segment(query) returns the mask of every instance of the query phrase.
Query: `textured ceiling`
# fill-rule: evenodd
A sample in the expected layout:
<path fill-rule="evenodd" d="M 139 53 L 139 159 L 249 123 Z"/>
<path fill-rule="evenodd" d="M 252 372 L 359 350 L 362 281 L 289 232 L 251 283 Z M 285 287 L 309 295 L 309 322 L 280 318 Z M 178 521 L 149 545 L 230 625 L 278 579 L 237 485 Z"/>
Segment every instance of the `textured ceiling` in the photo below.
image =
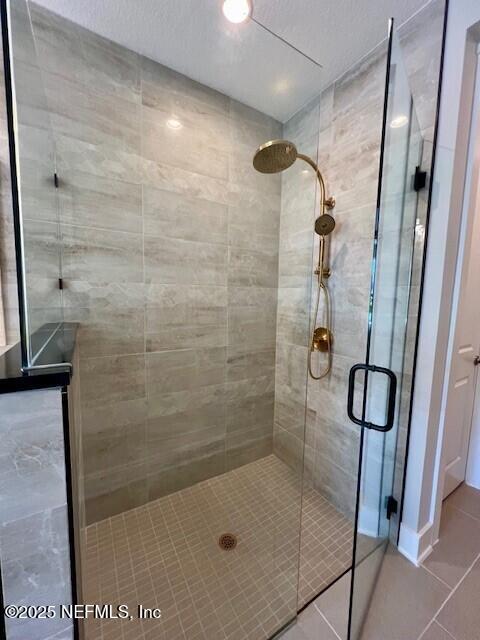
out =
<path fill-rule="evenodd" d="M 394 16 L 399 25 L 425 4 L 425 0 L 254 0 L 254 17 L 323 65 L 320 69 L 251 21 L 238 25 L 227 23 L 221 10 L 222 0 L 36 0 L 39 4 L 85 27 L 283 121 L 292 115 L 320 90 L 338 77 L 386 37 L 388 17 Z"/>

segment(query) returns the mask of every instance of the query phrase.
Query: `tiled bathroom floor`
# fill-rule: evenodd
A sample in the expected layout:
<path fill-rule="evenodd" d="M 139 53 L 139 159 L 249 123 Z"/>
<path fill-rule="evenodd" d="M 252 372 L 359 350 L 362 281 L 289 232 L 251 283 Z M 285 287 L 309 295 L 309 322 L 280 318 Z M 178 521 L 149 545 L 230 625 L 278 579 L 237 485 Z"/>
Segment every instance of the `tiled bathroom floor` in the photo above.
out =
<path fill-rule="evenodd" d="M 421 567 L 416 567 L 402 556 L 396 549 L 389 548 L 384 558 L 359 640 L 480 640 L 480 491 L 463 484 L 444 501 L 439 541 Z M 282 636 L 282 640 L 346 640 L 346 634 L 350 581 L 349 573 L 317 599 L 300 615 L 296 623 Z"/>
<path fill-rule="evenodd" d="M 299 531 L 300 480 L 294 472 L 276 457 L 272 455 L 262 459 L 88 527 L 86 533 L 85 602 L 127 604 L 135 620 L 88 621 L 86 640 L 163 640 L 225 640 L 259 640 L 268 637 L 292 618 L 297 607 L 297 583 Z M 304 492 L 299 595 L 300 607 L 351 566 L 352 524 L 316 491 L 309 489 Z M 139 603 L 146 607 L 159 607 L 163 613 L 161 619 L 140 621 L 136 617 L 136 608 Z M 224 551 L 218 545 L 218 536 L 225 532 L 235 533 L 239 542 L 234 550 Z"/>

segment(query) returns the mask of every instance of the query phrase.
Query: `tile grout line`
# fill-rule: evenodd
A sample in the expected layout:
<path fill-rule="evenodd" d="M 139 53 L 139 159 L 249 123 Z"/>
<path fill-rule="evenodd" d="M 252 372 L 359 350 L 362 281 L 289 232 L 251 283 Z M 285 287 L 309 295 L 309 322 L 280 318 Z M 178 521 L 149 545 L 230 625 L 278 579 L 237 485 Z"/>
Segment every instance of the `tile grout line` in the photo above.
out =
<path fill-rule="evenodd" d="M 147 324 L 149 290 L 147 289 L 146 276 L 145 233 L 145 191 L 144 156 L 144 70 L 142 58 L 137 58 L 139 81 L 139 99 L 138 110 L 140 122 L 140 154 L 141 169 L 139 177 L 140 181 L 142 244 L 142 283 L 143 305 L 143 375 L 144 393 L 146 413 L 143 420 L 143 426 L 145 465 L 145 494 L 148 501 L 150 494 L 151 481 L 149 473 L 149 465 L 147 453 L 147 438 L 149 406 L 148 381 L 148 367 L 147 346 L 148 342 L 147 333 Z"/>
<path fill-rule="evenodd" d="M 480 517 L 474 516 L 474 515 L 455 505 L 452 504 L 448 504 L 449 508 L 452 508 L 467 516 L 480 523 Z M 447 500 L 447 505 L 448 503 L 448 498 Z"/>
<path fill-rule="evenodd" d="M 442 625 L 436 619 L 431 623 L 437 624 L 441 629 L 445 631 L 446 634 L 454 640 L 456 640 L 456 638 Z"/>
<path fill-rule="evenodd" d="M 338 639 L 338 640 L 342 640 L 342 639 L 338 634 L 334 628 L 323 613 L 322 612 L 317 606 L 316 602 L 315 601 L 314 606 L 317 611 L 324 620 L 328 626 L 332 631 L 334 634 Z"/>
<path fill-rule="evenodd" d="M 431 629 L 434 624 L 438 625 L 448 636 L 450 638 L 452 638 L 452 640 L 456 640 L 443 626 L 439 624 L 437 620 L 433 619 L 424 630 L 421 635 L 422 636 L 419 636 L 418 640 L 422 640 L 429 629 Z"/>
<path fill-rule="evenodd" d="M 422 640 L 424 637 L 427 631 L 431 628 L 435 621 L 433 618 L 423 630 L 420 635 L 421 636 L 418 636 L 417 640 Z"/>
<path fill-rule="evenodd" d="M 447 603 L 452 597 L 456 592 L 460 586 L 471 572 L 478 560 L 480 560 L 480 553 L 478 553 L 474 560 L 465 573 L 456 585 L 451 591 L 440 607 L 429 622 L 420 635 L 417 640 L 420 640 L 427 630 L 430 625 L 434 622 L 436 622 L 436 618 L 441 612 Z"/>
<path fill-rule="evenodd" d="M 444 585 L 451 591 L 454 587 L 453 587 L 434 573 L 423 564 L 421 564 L 419 568 L 422 568 L 434 578 Z"/>

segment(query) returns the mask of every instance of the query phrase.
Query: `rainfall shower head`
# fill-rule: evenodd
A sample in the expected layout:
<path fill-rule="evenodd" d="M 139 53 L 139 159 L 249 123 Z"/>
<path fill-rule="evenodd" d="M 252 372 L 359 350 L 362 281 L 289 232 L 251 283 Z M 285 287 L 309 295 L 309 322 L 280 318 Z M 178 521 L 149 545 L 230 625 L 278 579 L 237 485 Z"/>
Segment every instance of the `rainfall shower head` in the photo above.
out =
<path fill-rule="evenodd" d="M 326 198 L 325 193 L 325 184 L 321 173 L 318 166 L 314 160 L 308 156 L 298 152 L 295 144 L 287 140 L 280 139 L 269 141 L 263 144 L 256 150 L 253 160 L 253 165 L 256 170 L 265 174 L 274 174 L 285 170 L 292 166 L 298 158 L 308 164 L 314 171 L 317 177 L 320 187 L 320 213 L 325 214 L 325 209 L 329 210 L 335 208 L 335 197 Z M 335 223 L 331 216 L 326 217 Z M 328 231 L 322 235 L 327 235 L 333 228 Z M 325 218 L 323 214 L 319 219 Z M 322 222 L 327 223 L 326 218 Z"/>
<path fill-rule="evenodd" d="M 298 155 L 296 147 L 293 143 L 286 140 L 272 140 L 260 146 L 255 153 L 253 161 L 254 168 L 261 173 L 270 174 L 280 172 L 292 166 L 296 160 Z"/>

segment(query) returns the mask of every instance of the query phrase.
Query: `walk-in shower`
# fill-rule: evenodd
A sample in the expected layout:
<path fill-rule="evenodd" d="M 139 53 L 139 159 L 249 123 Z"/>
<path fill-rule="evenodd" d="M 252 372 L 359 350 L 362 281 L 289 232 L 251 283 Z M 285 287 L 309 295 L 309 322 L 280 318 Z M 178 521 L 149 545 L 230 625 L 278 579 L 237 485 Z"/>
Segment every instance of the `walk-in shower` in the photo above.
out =
<path fill-rule="evenodd" d="M 253 166 L 257 171 L 267 174 L 277 173 L 289 169 L 298 158 L 302 160 L 312 167 L 317 177 L 320 191 L 319 208 L 320 213 L 314 224 L 315 231 L 320 237 L 319 246 L 318 261 L 315 271 L 317 278 L 317 283 L 309 352 L 308 353 L 308 370 L 311 377 L 316 380 L 320 380 L 328 375 L 332 366 L 332 343 L 333 339 L 331 302 L 330 295 L 326 281 L 331 275 L 331 271 L 328 265 L 328 244 L 327 237 L 335 229 L 335 220 L 327 211 L 335 208 L 335 200 L 334 196 L 326 197 L 326 189 L 324 179 L 317 164 L 308 156 L 298 152 L 295 144 L 287 140 L 272 140 L 261 145 L 257 150 L 253 159 Z M 312 360 L 314 352 L 326 353 L 326 364 L 321 365 L 319 373 L 314 371 Z M 324 293 L 324 306 L 323 310 L 324 326 L 318 326 L 321 293 Z"/>
<path fill-rule="evenodd" d="M 52 412 L 32 395 L 27 428 L 16 428 L 19 418 L 0 420 L 0 457 L 7 459 L 15 491 L 0 503 L 0 556 L 5 604 L 43 604 L 56 584 L 84 603 L 127 604 L 134 620 L 89 618 L 76 623 L 86 640 L 267 640 L 282 632 L 301 610 L 344 575 L 350 577 L 362 554 L 383 545 L 399 521 L 392 505 L 400 500 L 423 244 L 416 232 L 418 219 L 425 223 L 428 198 L 414 192 L 412 177 L 417 165 L 426 170 L 422 135 L 433 131 L 436 99 L 434 66 L 439 64 L 443 0 L 433 0 L 396 38 L 380 1 L 369 17 L 379 37 L 352 50 L 341 43 L 353 31 L 336 2 L 328 15 L 312 2 L 300 12 L 259 0 L 242 22 L 227 21 L 219 0 L 162 0 L 160 13 L 148 10 L 149 3 L 125 3 L 120 13 L 111 2 L 47 0 L 0 0 L 3 18 L 10 150 L 0 144 L 0 159 L 11 167 L 16 252 L 12 269 L 0 268 L 0 277 L 18 271 L 22 368 L 43 367 L 35 381 L 68 386 Z M 339 606 L 361 621 L 374 571 Z M 37 620 L 34 640 L 70 639 L 71 628 L 44 627 Z M 68 358 L 59 338 L 65 331 L 76 339 L 70 367 L 46 358 Z M 63 464 L 68 495 L 54 500 L 49 492 Z M 16 619 L 7 620 L 7 640 L 29 636 Z M 387 369 L 399 380 L 396 398 L 380 373 Z M 139 605 L 162 613 L 143 621 L 134 617 Z M 41 494 L 45 509 L 39 514 L 27 481 Z M 389 121 L 405 113 L 405 127 L 390 128 Z M 50 433 L 66 433 L 64 450 Z M 45 428 L 62 413 L 62 428 Z M 2 179 L 0 202 L 9 202 Z M 63 571 L 66 557 L 71 558 L 71 572 Z M 388 426 L 381 420 L 388 405 Z"/>

